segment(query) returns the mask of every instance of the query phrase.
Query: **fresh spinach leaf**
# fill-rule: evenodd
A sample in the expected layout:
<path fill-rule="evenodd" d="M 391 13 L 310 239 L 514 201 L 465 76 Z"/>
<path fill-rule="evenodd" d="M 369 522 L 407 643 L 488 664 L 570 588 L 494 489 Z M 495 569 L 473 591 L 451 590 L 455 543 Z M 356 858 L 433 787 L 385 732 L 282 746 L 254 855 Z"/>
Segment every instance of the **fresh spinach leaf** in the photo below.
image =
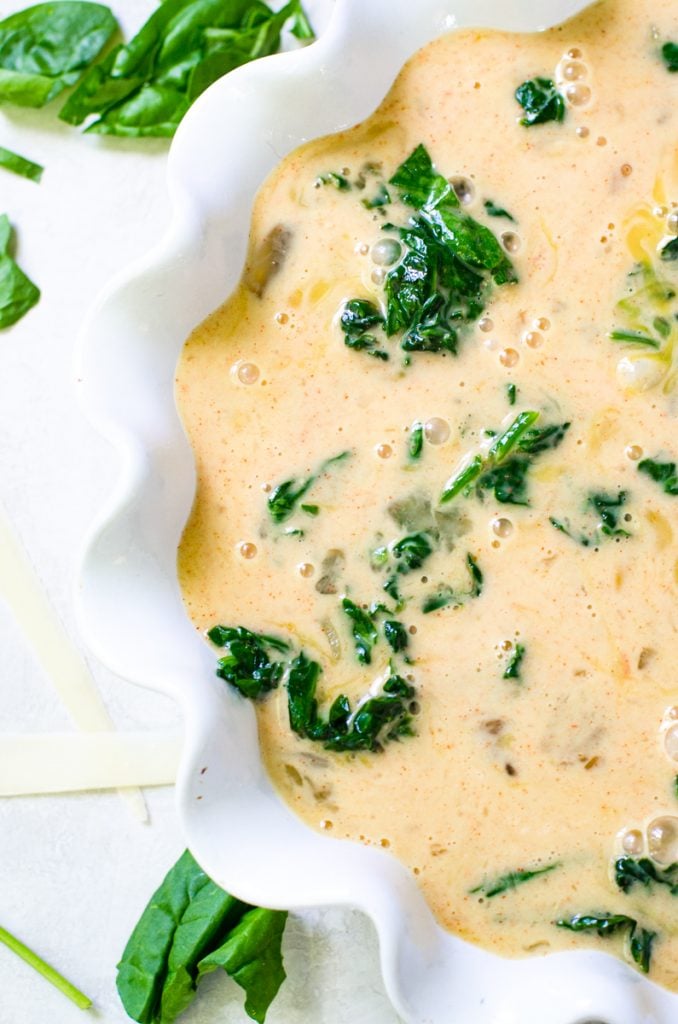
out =
<path fill-rule="evenodd" d="M 672 41 L 668 41 L 662 45 L 662 56 L 668 71 L 672 73 L 678 72 L 678 44 Z"/>
<path fill-rule="evenodd" d="M 496 217 L 505 218 L 515 223 L 515 218 L 506 210 L 497 205 L 490 199 L 484 201 L 484 207 L 488 215 L 492 217 Z"/>
<path fill-rule="evenodd" d="M 285 653 L 289 650 L 289 645 L 279 638 L 251 632 L 243 627 L 230 627 L 218 625 L 208 631 L 207 636 L 217 647 L 224 648 L 226 652 L 218 661 L 217 675 L 235 687 L 245 696 L 251 699 L 255 699 L 276 688 L 282 679 L 286 665 L 286 661 L 274 660 L 270 652 Z"/>
<path fill-rule="evenodd" d="M 92 1004 L 91 1000 L 32 950 L 7 930 L 0 926 L 0 942 L 18 956 L 34 970 L 60 991 L 76 1005 L 80 1010 L 87 1010 Z"/>
<path fill-rule="evenodd" d="M 240 65 L 278 51 L 282 29 L 289 23 L 299 39 L 309 39 L 313 35 L 300 0 L 292 0 L 275 14 L 262 0 L 165 0 L 130 42 L 115 49 L 91 69 L 58 115 L 68 123 L 78 125 L 93 114 L 98 118 L 85 130 L 96 133 L 132 137 L 152 136 L 171 137 L 185 113 L 197 97 L 218 78 Z"/>
<path fill-rule="evenodd" d="M 505 893 L 537 877 L 548 873 L 561 866 L 558 862 L 544 867 L 530 870 L 524 869 L 512 871 L 491 881 L 485 882 L 470 890 L 471 894 L 480 893 L 488 899 Z"/>
<path fill-rule="evenodd" d="M 516 89 L 515 98 L 524 111 L 524 115 L 520 120 L 520 124 L 527 127 L 545 123 L 551 121 L 560 122 L 564 120 L 566 108 L 564 98 L 558 91 L 552 79 L 537 77 L 523 83 Z"/>
<path fill-rule="evenodd" d="M 281 524 L 291 517 L 296 510 L 296 506 L 321 476 L 332 466 L 347 459 L 351 453 L 347 450 L 324 461 L 319 468 L 318 471 L 305 480 L 300 482 L 294 479 L 287 480 L 275 487 L 267 501 L 268 513 L 275 524 Z"/>
<path fill-rule="evenodd" d="M 187 850 L 169 872 L 143 912 L 125 948 L 118 968 L 117 989 L 127 1014 L 140 1024 L 171 1024 L 193 1000 L 200 977 L 221 966 L 246 991 L 246 1012 L 260 1024 L 285 977 L 280 948 L 287 913 L 253 908 L 229 895 L 207 877 Z"/>
<path fill-rule="evenodd" d="M 30 107 L 41 107 L 78 81 L 84 69 L 96 59 L 119 27 L 110 9 L 100 4 L 75 0 L 61 0 L 57 2 L 41 3 L 19 11 L 0 21 L 0 101 Z"/>
<path fill-rule="evenodd" d="M 618 914 L 600 913 L 602 914 L 578 914 L 569 919 L 561 919 L 555 922 L 557 926 L 575 932 L 593 932 L 603 939 L 621 932 L 628 934 L 631 957 L 644 973 L 648 973 L 650 968 L 652 943 L 656 937 L 656 933 L 644 928 L 640 928 L 636 920 L 626 915 Z"/>
<path fill-rule="evenodd" d="M 666 494 L 674 496 L 678 495 L 678 474 L 675 462 L 648 459 L 644 459 L 638 463 L 638 470 L 649 476 L 654 481 L 660 484 Z"/>
<path fill-rule="evenodd" d="M 514 679 L 520 681 L 522 664 L 526 651 L 525 646 L 517 642 L 509 658 L 504 672 L 502 678 L 505 679 Z"/>
<path fill-rule="evenodd" d="M 0 329 L 11 326 L 23 317 L 40 299 L 40 291 L 18 266 L 10 254 L 10 249 L 12 230 L 7 215 L 0 216 Z"/>
<path fill-rule="evenodd" d="M 42 166 L 19 155 L 10 150 L 0 146 L 0 167 L 18 175 L 33 181 L 39 184 L 44 169 Z"/>
<path fill-rule="evenodd" d="M 638 859 L 626 856 L 617 859 L 614 866 L 615 880 L 617 885 L 623 892 L 628 893 L 636 884 L 640 884 L 649 889 L 654 884 L 667 886 L 672 896 L 678 895 L 678 863 L 674 863 L 663 869 L 658 868 L 653 861 L 646 857 Z"/>
<path fill-rule="evenodd" d="M 372 648 L 378 642 L 378 633 L 370 614 L 361 608 L 348 598 L 343 598 L 342 607 L 352 624 L 352 634 L 354 639 L 358 661 L 364 664 L 370 664 Z"/>

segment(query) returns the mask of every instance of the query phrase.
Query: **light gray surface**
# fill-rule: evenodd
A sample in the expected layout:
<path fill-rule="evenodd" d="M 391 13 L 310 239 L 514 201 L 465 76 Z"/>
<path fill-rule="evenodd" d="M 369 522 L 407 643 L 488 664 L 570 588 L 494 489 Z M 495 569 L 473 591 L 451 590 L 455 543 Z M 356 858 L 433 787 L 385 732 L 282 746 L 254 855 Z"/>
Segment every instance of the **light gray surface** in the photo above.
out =
<path fill-rule="evenodd" d="M 126 141 L 84 137 L 55 118 L 56 107 L 40 112 L 5 107 L 0 114 L 0 143 L 46 165 L 40 187 L 0 171 L 0 213 L 7 212 L 18 231 L 18 260 L 43 291 L 41 302 L 20 324 L 0 336 L 0 496 L 69 635 L 76 636 L 71 600 L 72 573 L 83 535 L 116 476 L 109 449 L 92 431 L 75 406 L 72 363 L 74 344 L 84 310 L 111 275 L 148 249 L 164 228 L 170 215 L 164 180 L 167 145 L 160 140 Z M 60 969 L 95 1000 L 94 1020 L 112 1024 L 127 1020 L 114 994 L 115 963 L 139 912 L 182 847 L 170 788 L 146 793 L 151 822 L 141 826 L 116 793 L 0 800 L 0 922 Z M 289 979 L 269 1016 L 270 1024 L 393 1024 L 397 1020 L 384 994 L 372 926 L 359 914 L 328 910 L 294 916 L 286 935 L 285 950 Z M 0 601 L 1 695 L 0 732 L 69 730 L 69 718 L 29 647 Z M 88 1019 L 5 949 L 0 946 L 0 1024 L 68 1024 Z M 169 730 L 180 725 L 175 707 L 165 698 L 133 687 L 93 663 L 93 673 L 118 728 Z M 188 1024 L 229 1024 L 245 1020 L 240 990 L 227 979 L 211 976 L 185 1020 Z M 155 6 L 154 0 L 114 0 L 114 10 L 128 37 Z M 307 6 L 319 25 L 325 20 L 332 0 L 310 0 Z M 26 4 L 12 0 L 1 5 L 2 16 Z"/>

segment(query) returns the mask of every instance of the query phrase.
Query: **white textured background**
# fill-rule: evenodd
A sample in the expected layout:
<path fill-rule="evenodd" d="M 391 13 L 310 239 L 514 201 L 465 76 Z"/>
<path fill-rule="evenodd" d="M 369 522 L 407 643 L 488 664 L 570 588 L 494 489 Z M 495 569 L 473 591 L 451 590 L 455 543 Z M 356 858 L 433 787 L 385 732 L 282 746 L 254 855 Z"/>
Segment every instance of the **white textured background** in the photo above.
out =
<path fill-rule="evenodd" d="M 18 233 L 17 261 L 42 290 L 42 301 L 14 328 L 0 333 L 0 496 L 59 616 L 78 645 L 71 600 L 74 567 L 83 535 L 115 478 L 116 464 L 107 445 L 93 433 L 75 405 L 72 352 L 84 311 L 112 274 L 145 252 L 164 229 L 170 213 L 165 184 L 167 144 L 159 140 L 127 141 L 84 136 L 56 119 L 59 101 L 43 112 L 4 107 L 0 112 L 0 143 L 46 166 L 40 186 L 0 170 L 0 213 L 7 212 Z M 184 845 L 176 820 L 173 791 L 169 787 L 146 792 L 151 824 L 140 825 L 116 793 L 0 799 L 0 923 L 32 946 L 96 1001 L 91 1017 L 104 1024 L 120 1024 L 126 1020 L 115 993 L 115 964 L 141 909 Z M 268 1017 L 270 1024 L 393 1024 L 397 1019 L 384 994 L 373 927 L 358 913 L 329 910 L 294 915 L 284 940 L 288 979 Z M 2 600 L 12 581 L 0 580 L 0 733 L 65 731 L 72 727 L 66 711 Z M 74 1024 L 88 1018 L 0 945 L 0 1024 Z M 169 700 L 134 687 L 94 663 L 90 666 L 112 717 L 120 730 L 166 730 L 181 728 L 177 712 Z M 183 1021 L 189 1024 L 232 1024 L 245 1020 L 240 989 L 223 976 L 212 975 Z M 128 39 L 155 7 L 155 0 L 110 0 Z M 322 28 L 333 0 L 307 0 L 315 25 Z M 0 2 L 1 18 L 28 4 L 19 0 Z"/>

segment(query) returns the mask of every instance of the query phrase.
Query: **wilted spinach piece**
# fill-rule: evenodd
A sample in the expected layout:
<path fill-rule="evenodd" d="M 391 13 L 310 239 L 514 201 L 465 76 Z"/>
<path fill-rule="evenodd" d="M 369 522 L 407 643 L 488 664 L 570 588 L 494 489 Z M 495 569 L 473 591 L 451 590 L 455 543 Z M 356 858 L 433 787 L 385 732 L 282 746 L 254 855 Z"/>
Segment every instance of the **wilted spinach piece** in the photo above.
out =
<path fill-rule="evenodd" d="M 660 248 L 660 257 L 662 261 L 671 262 L 678 260 L 678 236 L 677 235 Z"/>
<path fill-rule="evenodd" d="M 340 322 L 346 346 L 358 351 L 364 351 L 376 358 L 383 360 L 388 360 L 389 356 L 385 350 L 378 348 L 378 340 L 372 332 L 374 328 L 383 325 L 383 318 L 380 312 L 374 304 L 367 300 L 354 299 L 346 303 L 341 313 Z"/>
<path fill-rule="evenodd" d="M 3 214 L 0 218 L 0 329 L 11 326 L 23 317 L 40 299 L 40 291 L 18 266 L 10 254 L 10 247 L 12 231 L 7 215 Z"/>
<path fill-rule="evenodd" d="M 317 472 L 305 480 L 300 482 L 294 479 L 287 480 L 275 487 L 267 501 L 268 512 L 274 523 L 281 524 L 291 517 L 294 512 L 298 503 L 323 473 L 333 465 L 344 460 L 350 456 L 351 452 L 347 450 L 323 462 Z"/>
<path fill-rule="evenodd" d="M 364 664 L 370 664 L 372 647 L 378 642 L 378 633 L 370 614 L 361 608 L 348 598 L 344 598 L 342 602 L 342 608 L 351 621 L 352 625 L 352 632 L 355 644 L 358 661 Z"/>
<path fill-rule="evenodd" d="M 511 406 L 515 405 L 516 400 L 517 396 L 517 389 L 515 383 L 509 383 L 506 387 L 507 396 L 508 404 Z"/>
<path fill-rule="evenodd" d="M 400 622 L 396 620 L 386 620 L 383 624 L 383 631 L 385 639 L 395 653 L 399 653 L 407 649 L 409 642 L 409 636 L 406 627 Z"/>
<path fill-rule="evenodd" d="M 0 167 L 18 175 L 33 181 L 39 184 L 44 169 L 42 166 L 19 155 L 10 150 L 0 146 Z"/>
<path fill-rule="evenodd" d="M 484 581 L 483 574 L 475 559 L 471 554 L 467 552 L 465 564 L 470 576 L 470 589 L 460 592 L 447 585 L 442 585 L 426 598 L 422 604 L 422 611 L 426 614 L 448 606 L 459 607 L 464 604 L 467 600 L 479 597 L 482 592 Z"/>
<path fill-rule="evenodd" d="M 288 913 L 255 908 L 234 898 L 211 881 L 198 865 L 187 850 L 169 872 L 143 912 L 126 946 L 119 964 L 116 985 L 126 1013 L 140 1024 L 171 1024 L 192 1002 L 202 975 L 221 967 L 245 990 L 245 1010 L 252 1019 L 263 1024 L 268 1009 L 285 977 L 280 946 Z"/>
<path fill-rule="evenodd" d="M 668 41 L 662 45 L 662 56 L 668 71 L 672 73 L 678 72 L 678 44 L 674 42 Z"/>
<path fill-rule="evenodd" d="M 510 872 L 491 881 L 483 883 L 468 891 L 472 894 L 482 893 L 485 898 L 492 898 L 515 888 L 537 877 L 548 873 L 559 867 L 560 863 L 554 863 L 542 868 L 529 870 L 525 869 Z"/>
<path fill-rule="evenodd" d="M 568 519 L 558 519 L 550 516 L 550 523 L 558 530 L 585 547 L 597 544 L 602 537 L 628 538 L 632 535 L 618 525 L 619 516 L 627 498 L 627 492 L 620 490 L 616 496 L 603 492 L 589 494 L 585 506 L 586 511 L 593 510 L 597 516 L 596 526 L 591 530 L 584 532 L 574 532 Z"/>
<path fill-rule="evenodd" d="M 317 683 L 321 673 L 320 666 L 310 660 L 302 653 L 291 665 L 287 684 L 291 728 L 300 736 L 322 742 L 326 749 L 339 752 L 364 751 L 379 752 L 386 743 L 412 734 L 412 703 L 416 690 L 400 676 L 392 672 L 384 684 L 382 694 L 360 702 L 354 713 L 349 700 L 344 694 L 336 697 L 325 720 L 319 715 L 316 694 Z"/>
<path fill-rule="evenodd" d="M 369 198 L 365 198 L 361 200 L 363 206 L 368 210 L 375 209 L 381 209 L 392 202 L 389 191 L 382 182 L 373 196 Z"/>
<path fill-rule="evenodd" d="M 286 654 L 289 650 L 289 643 L 276 637 L 253 633 L 243 627 L 230 627 L 218 625 L 208 631 L 207 636 L 217 646 L 225 649 L 225 653 L 218 661 L 217 675 L 235 687 L 245 696 L 251 699 L 255 699 L 277 687 L 283 677 L 286 666 L 286 660 L 274 660 L 271 652 Z"/>
<path fill-rule="evenodd" d="M 520 120 L 520 124 L 524 126 L 533 126 L 551 121 L 562 122 L 565 116 L 565 102 L 563 97 L 557 90 L 554 82 L 550 79 L 542 77 L 537 77 L 523 83 L 516 89 L 515 98 L 524 111 L 524 115 Z"/>
<path fill-rule="evenodd" d="M 320 186 L 329 184 L 334 186 L 339 191 L 350 191 L 352 187 L 350 181 L 343 175 L 336 172 L 327 172 L 318 176 L 315 181 L 316 185 Z"/>
<path fill-rule="evenodd" d="M 525 646 L 517 642 L 509 658 L 504 672 L 502 678 L 509 679 L 521 680 L 521 672 L 522 662 L 526 652 Z"/>
<path fill-rule="evenodd" d="M 79 125 L 92 114 L 98 117 L 85 131 L 127 137 L 172 136 L 185 113 L 201 93 L 218 78 L 241 65 L 279 50 L 281 32 L 289 21 L 293 33 L 300 39 L 313 38 L 310 25 L 299 0 L 292 0 L 276 13 L 260 0 L 164 0 L 129 43 L 117 47 L 91 69 L 58 115 L 70 124 Z"/>
<path fill-rule="evenodd" d="M 492 491 L 498 502 L 527 506 L 527 475 L 533 459 L 547 450 L 557 447 L 562 441 L 569 427 L 569 423 L 553 424 L 543 428 L 533 428 L 540 414 L 535 411 L 526 411 L 519 414 L 504 431 L 496 436 L 485 457 L 478 454 L 458 473 L 447 482 L 440 498 L 440 503 L 444 505 L 460 494 L 468 496 L 473 492 L 482 499 L 484 491 Z"/>
<path fill-rule="evenodd" d="M 617 859 L 614 866 L 616 885 L 627 894 L 637 883 L 649 888 L 654 884 L 667 886 L 672 896 L 678 895 L 678 863 L 671 864 L 663 870 L 657 867 L 651 859 L 645 857 L 638 859 L 626 856 Z"/>
<path fill-rule="evenodd" d="M 388 181 L 403 203 L 414 210 L 405 227 L 387 226 L 397 230 L 405 251 L 400 261 L 387 273 L 384 285 L 384 321 L 375 318 L 365 326 L 367 341 L 362 347 L 367 350 L 376 349 L 377 341 L 368 329 L 380 326 L 387 338 L 399 334 L 401 347 L 407 354 L 415 351 L 456 353 L 460 333 L 481 316 L 491 282 L 500 285 L 515 282 L 517 278 L 511 263 L 492 231 L 461 209 L 452 185 L 436 171 L 425 147 L 419 144 Z M 350 317 L 354 303 L 367 300 L 353 300 L 344 307 Z M 353 334 L 357 342 L 364 335 Z M 380 317 L 381 313 L 368 303 Z"/>
<path fill-rule="evenodd" d="M 666 494 L 674 496 L 678 495 L 678 473 L 676 469 L 676 463 L 667 461 L 663 462 L 659 460 L 644 459 L 638 463 L 638 470 L 648 475 L 651 479 L 660 484 Z"/>
<path fill-rule="evenodd" d="M 411 426 L 408 448 L 408 457 L 411 462 L 419 461 L 423 452 L 424 436 L 424 425 L 419 421 L 415 421 Z"/>
<path fill-rule="evenodd" d="M 41 3 L 16 12 L 0 22 L 0 101 L 30 107 L 41 107 L 78 81 L 84 70 L 99 54 L 119 27 L 110 9 L 99 4 L 74 0 L 61 0 L 57 2 Z"/>
<path fill-rule="evenodd" d="M 656 933 L 644 928 L 639 928 L 637 921 L 627 915 L 603 913 L 599 914 L 578 914 L 569 919 L 561 919 L 555 922 L 557 926 L 575 932 L 593 932 L 603 939 L 619 933 L 627 933 L 629 938 L 629 947 L 632 958 L 644 973 L 648 973 L 650 968 L 652 943 L 656 937 Z"/>
<path fill-rule="evenodd" d="M 396 573 L 407 574 L 421 567 L 434 549 L 434 539 L 425 532 L 418 532 L 404 537 L 392 545 L 391 549 L 394 557 L 397 561 Z"/>
<path fill-rule="evenodd" d="M 515 218 L 506 210 L 500 207 L 491 200 L 489 199 L 484 201 L 484 208 L 489 216 L 494 217 L 506 218 L 510 221 L 515 223 Z"/>

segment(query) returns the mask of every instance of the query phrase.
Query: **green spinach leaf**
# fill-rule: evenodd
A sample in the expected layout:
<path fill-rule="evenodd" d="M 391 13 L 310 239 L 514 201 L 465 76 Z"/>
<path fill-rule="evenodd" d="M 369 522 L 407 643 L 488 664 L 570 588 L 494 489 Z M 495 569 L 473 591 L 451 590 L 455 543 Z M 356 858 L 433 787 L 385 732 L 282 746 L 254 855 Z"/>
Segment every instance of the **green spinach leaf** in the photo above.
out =
<path fill-rule="evenodd" d="M 352 624 L 352 632 L 355 644 L 358 661 L 364 664 L 370 664 L 372 648 L 378 642 L 378 633 L 370 614 L 361 608 L 348 598 L 343 598 L 342 607 Z"/>
<path fill-rule="evenodd" d="M 3 214 L 0 218 L 0 329 L 11 326 L 23 317 L 40 299 L 40 291 L 18 266 L 10 254 L 10 247 L 12 231 L 7 215 Z"/>
<path fill-rule="evenodd" d="M 351 453 L 347 450 L 324 461 L 315 473 L 305 480 L 300 482 L 294 479 L 287 480 L 275 487 L 267 501 L 268 512 L 274 523 L 281 524 L 291 517 L 296 510 L 296 505 L 306 494 L 319 478 L 324 473 L 332 466 L 347 459 Z"/>
<path fill-rule="evenodd" d="M 16 12 L 0 22 L 0 101 L 31 107 L 41 107 L 78 81 L 84 69 L 94 61 L 117 30 L 117 23 L 111 11 L 103 5 L 75 0 L 61 0 L 57 2 L 41 3 Z"/>
<path fill-rule="evenodd" d="M 678 236 L 671 239 L 660 248 L 660 259 L 665 262 L 673 262 L 678 260 Z"/>
<path fill-rule="evenodd" d="M 78 125 L 93 114 L 98 118 L 85 130 L 96 133 L 132 137 L 173 135 L 181 119 L 197 97 L 218 78 L 240 65 L 278 51 L 282 29 L 289 23 L 299 39 L 311 38 L 310 25 L 299 0 L 291 0 L 276 14 L 261 0 L 165 0 L 128 44 L 118 47 L 91 69 L 58 115 L 68 123 Z"/>
<path fill-rule="evenodd" d="M 287 913 L 253 908 L 229 895 L 207 877 L 187 850 L 169 872 L 143 912 L 125 948 L 118 968 L 117 989 L 128 1016 L 141 1024 L 171 1024 L 193 1000 L 199 980 L 205 974 L 221 966 L 246 992 L 246 1012 L 260 1024 L 285 977 L 280 948 Z"/>
<path fill-rule="evenodd" d="M 672 73 L 678 72 L 678 44 L 672 41 L 668 41 L 662 45 L 662 56 L 668 71 Z"/>
<path fill-rule="evenodd" d="M 561 866 L 558 862 L 536 869 L 521 869 L 510 872 L 491 881 L 485 882 L 470 890 L 471 894 L 481 893 L 484 897 L 489 899 L 513 889 L 535 878 L 548 873 Z"/>
<path fill-rule="evenodd" d="M 525 646 L 517 642 L 509 658 L 504 672 L 502 678 L 505 679 L 514 679 L 520 681 L 522 664 L 526 651 Z"/>
<path fill-rule="evenodd" d="M 460 592 L 447 585 L 441 585 L 422 602 L 422 612 L 427 614 L 447 606 L 460 607 L 470 599 L 478 598 L 482 593 L 484 582 L 483 573 L 474 557 L 468 552 L 464 561 L 470 577 L 470 589 Z"/>
<path fill-rule="evenodd" d="M 254 633 L 243 627 L 230 627 L 218 625 L 208 631 L 208 637 L 217 647 L 224 648 L 226 652 L 218 661 L 217 675 L 235 687 L 245 696 L 251 699 L 255 699 L 276 688 L 282 679 L 286 665 L 285 661 L 273 660 L 270 652 L 285 653 L 289 650 L 289 645 L 279 638 Z"/>
<path fill-rule="evenodd" d="M 42 166 L 19 155 L 10 150 L 0 146 L 0 167 L 18 175 L 33 181 L 39 184 L 44 169 Z"/>
<path fill-rule="evenodd" d="M 659 868 L 648 858 L 635 859 L 627 855 L 617 859 L 614 866 L 615 879 L 616 883 L 621 890 L 627 893 L 638 883 L 649 889 L 654 884 L 667 886 L 672 896 L 678 895 L 678 863 L 674 863 L 663 869 Z"/>
<path fill-rule="evenodd" d="M 660 484 L 666 494 L 673 496 L 678 495 L 678 475 L 675 462 L 648 459 L 644 459 L 638 463 L 638 470 L 649 476 L 654 481 Z"/>
<path fill-rule="evenodd" d="M 656 933 L 644 928 L 639 928 L 638 923 L 635 919 L 623 914 L 618 914 L 600 913 L 602 914 L 578 914 L 568 919 L 561 919 L 555 922 L 557 926 L 579 933 L 593 932 L 603 939 L 619 933 L 627 933 L 629 938 L 629 948 L 632 958 L 644 973 L 648 973 L 650 968 L 652 943 L 656 937 Z"/>
<path fill-rule="evenodd" d="M 492 200 L 489 199 L 484 201 L 484 208 L 489 216 L 503 218 L 515 223 L 515 218 L 506 210 L 494 203 Z"/>
<path fill-rule="evenodd" d="M 545 123 L 551 121 L 560 122 L 564 120 L 566 108 L 564 98 L 557 90 L 554 82 L 550 79 L 542 77 L 537 77 L 523 83 L 516 89 L 515 98 L 524 111 L 524 115 L 520 120 L 520 124 L 527 127 Z"/>

